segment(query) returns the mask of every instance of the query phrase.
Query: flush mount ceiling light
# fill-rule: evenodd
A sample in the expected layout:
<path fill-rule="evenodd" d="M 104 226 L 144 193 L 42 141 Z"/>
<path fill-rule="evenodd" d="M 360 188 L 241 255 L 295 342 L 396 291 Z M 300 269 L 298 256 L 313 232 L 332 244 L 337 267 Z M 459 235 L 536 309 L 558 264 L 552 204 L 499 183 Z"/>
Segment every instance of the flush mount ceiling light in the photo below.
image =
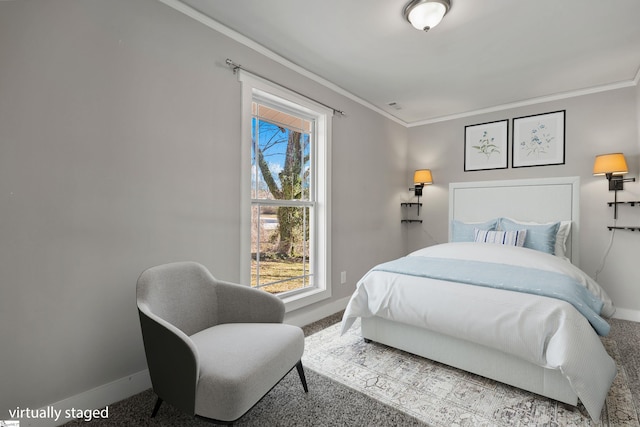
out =
<path fill-rule="evenodd" d="M 449 0 L 412 0 L 405 8 L 403 13 L 405 18 L 409 21 L 414 28 L 425 32 L 439 24 L 443 17 L 449 10 L 451 5 Z"/>

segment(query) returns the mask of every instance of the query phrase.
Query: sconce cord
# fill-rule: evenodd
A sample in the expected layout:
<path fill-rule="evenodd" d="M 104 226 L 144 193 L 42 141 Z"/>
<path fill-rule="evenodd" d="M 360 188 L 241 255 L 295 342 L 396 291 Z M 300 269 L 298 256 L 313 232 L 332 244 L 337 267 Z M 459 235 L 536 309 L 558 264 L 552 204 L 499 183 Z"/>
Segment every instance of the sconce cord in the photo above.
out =
<path fill-rule="evenodd" d="M 600 267 L 596 270 L 595 274 L 594 279 L 597 283 L 598 277 L 598 275 L 601 273 L 605 266 L 607 258 L 612 246 L 616 229 L 614 228 L 611 230 L 611 234 L 610 238 L 609 243 L 604 254 L 603 255 L 602 261 Z M 616 225 L 617 219 L 614 219 L 613 226 L 615 227 Z"/>
<path fill-rule="evenodd" d="M 440 244 L 440 242 L 436 239 L 434 238 L 432 234 L 427 231 L 428 230 L 424 228 L 424 225 L 422 228 L 423 233 L 427 235 L 434 243 L 435 244 Z"/>

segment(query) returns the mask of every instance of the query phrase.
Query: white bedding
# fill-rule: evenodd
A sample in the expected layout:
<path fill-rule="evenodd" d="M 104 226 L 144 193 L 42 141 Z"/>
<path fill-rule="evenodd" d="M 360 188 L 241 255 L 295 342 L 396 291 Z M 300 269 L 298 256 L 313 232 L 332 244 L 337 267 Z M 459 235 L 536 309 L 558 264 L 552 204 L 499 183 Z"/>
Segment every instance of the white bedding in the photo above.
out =
<path fill-rule="evenodd" d="M 608 391 L 616 373 L 615 363 L 606 352 L 599 338 L 587 320 L 569 303 L 551 298 L 534 295 L 381 271 L 370 271 L 359 282 L 345 312 L 342 323 L 342 332 L 346 331 L 357 317 L 377 316 L 393 321 L 425 328 L 496 349 L 549 369 L 559 369 L 568 380 L 592 418 L 598 419 Z M 607 317 L 613 314 L 614 309 L 610 299 L 600 287 L 582 271 L 563 259 L 525 248 L 479 243 L 449 243 L 429 247 L 415 252 L 410 255 L 465 259 L 537 268 L 570 275 L 603 300 L 604 304 L 601 315 Z"/>

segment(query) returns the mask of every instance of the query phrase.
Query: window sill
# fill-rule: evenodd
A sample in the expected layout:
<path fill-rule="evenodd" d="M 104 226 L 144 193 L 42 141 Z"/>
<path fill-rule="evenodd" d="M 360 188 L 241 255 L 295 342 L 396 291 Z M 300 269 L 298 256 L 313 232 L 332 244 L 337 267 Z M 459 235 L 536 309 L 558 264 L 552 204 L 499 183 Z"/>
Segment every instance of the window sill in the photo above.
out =
<path fill-rule="evenodd" d="M 281 298 L 285 304 L 285 312 L 290 312 L 327 299 L 331 297 L 331 293 L 330 289 L 325 289 L 313 288 L 306 291 L 300 292 L 290 295 L 283 295 Z"/>

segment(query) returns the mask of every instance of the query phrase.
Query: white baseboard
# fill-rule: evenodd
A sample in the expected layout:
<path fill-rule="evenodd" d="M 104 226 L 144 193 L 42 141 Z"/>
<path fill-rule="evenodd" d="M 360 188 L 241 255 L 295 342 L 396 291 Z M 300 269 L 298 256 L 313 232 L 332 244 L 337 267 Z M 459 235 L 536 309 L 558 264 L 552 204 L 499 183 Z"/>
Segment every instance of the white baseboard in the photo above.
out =
<path fill-rule="evenodd" d="M 351 296 L 348 296 L 324 305 L 315 309 L 302 309 L 287 313 L 286 313 L 284 321 L 285 323 L 301 327 L 319 320 L 345 309 Z"/>
<path fill-rule="evenodd" d="M 95 388 L 44 407 L 37 410 L 37 413 L 51 414 L 51 417 L 39 418 L 14 418 L 20 421 L 20 427 L 44 427 L 59 426 L 75 419 L 70 415 L 79 411 L 96 410 L 103 409 L 102 414 L 96 414 L 95 418 L 108 415 L 108 411 L 103 410 L 108 408 L 108 405 L 139 393 L 151 387 L 151 382 L 148 370 L 144 370 L 112 382 L 99 386 Z M 56 421 L 54 414 L 60 414 Z"/>
<path fill-rule="evenodd" d="M 640 322 L 640 311 L 637 310 L 620 308 L 617 307 L 615 312 L 613 318 L 618 319 L 632 321 L 636 322 Z"/>

